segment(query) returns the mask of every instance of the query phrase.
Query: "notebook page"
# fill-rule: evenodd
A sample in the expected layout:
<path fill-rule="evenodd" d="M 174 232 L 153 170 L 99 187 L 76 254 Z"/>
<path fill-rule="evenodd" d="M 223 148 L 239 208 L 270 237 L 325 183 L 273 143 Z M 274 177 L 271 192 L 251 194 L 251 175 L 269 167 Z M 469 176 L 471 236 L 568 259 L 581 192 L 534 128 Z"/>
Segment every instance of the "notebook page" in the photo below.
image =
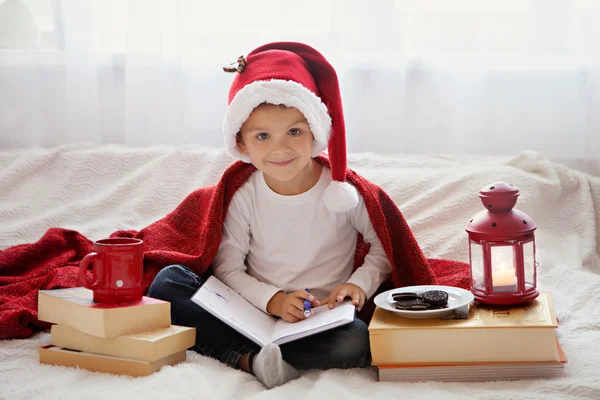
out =
<path fill-rule="evenodd" d="M 326 304 L 319 307 L 313 308 L 311 316 L 304 320 L 297 322 L 291 323 L 279 318 L 276 324 L 270 339 L 271 342 L 281 344 L 303 337 L 352 322 L 355 314 L 355 307 L 349 300 L 337 304 L 331 311 Z"/>
<path fill-rule="evenodd" d="M 275 326 L 276 318 L 269 315 L 260 310 L 250 303 L 242 296 L 230 288 L 213 276 L 211 276 L 193 296 L 192 300 L 210 313 L 258 344 L 264 346 L 269 343 L 272 332 Z"/>

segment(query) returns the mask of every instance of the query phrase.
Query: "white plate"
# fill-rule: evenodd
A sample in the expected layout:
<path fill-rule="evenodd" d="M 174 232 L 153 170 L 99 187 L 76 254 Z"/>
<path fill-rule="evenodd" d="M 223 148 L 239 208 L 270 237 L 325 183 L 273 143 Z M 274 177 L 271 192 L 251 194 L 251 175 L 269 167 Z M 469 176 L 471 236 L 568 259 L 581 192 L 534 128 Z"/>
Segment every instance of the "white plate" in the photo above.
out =
<path fill-rule="evenodd" d="M 474 299 L 474 295 L 469 291 L 457 287 L 433 285 L 425 285 L 421 286 L 412 286 L 393 289 L 379 294 L 374 298 L 374 303 L 381 308 L 399 314 L 404 317 L 417 319 L 432 318 L 437 318 L 453 314 L 458 309 L 469 305 Z M 448 293 L 448 308 L 433 310 L 414 311 L 402 310 L 396 309 L 392 297 L 393 294 L 410 292 L 419 294 L 431 290 L 441 290 Z"/>

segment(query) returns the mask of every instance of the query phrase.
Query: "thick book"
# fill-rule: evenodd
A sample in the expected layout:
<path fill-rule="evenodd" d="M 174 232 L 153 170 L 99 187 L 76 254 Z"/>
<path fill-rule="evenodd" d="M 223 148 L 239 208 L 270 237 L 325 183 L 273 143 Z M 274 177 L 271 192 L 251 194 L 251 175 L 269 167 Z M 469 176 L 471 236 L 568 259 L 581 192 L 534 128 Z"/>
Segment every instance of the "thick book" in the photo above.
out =
<path fill-rule="evenodd" d="M 105 355 L 96 354 L 58 347 L 51 345 L 45 345 L 40 348 L 39 355 L 40 363 L 46 364 L 80 368 L 96 372 L 101 372 L 122 375 L 127 375 L 135 377 L 146 376 L 156 372 L 166 365 L 173 365 L 186 360 L 186 351 L 181 351 L 170 355 L 164 358 L 151 362 L 130 359 Z"/>
<path fill-rule="evenodd" d="M 140 333 L 152 330 L 169 327 L 171 325 L 170 306 L 169 302 L 147 297 L 135 303 L 117 304 L 94 303 L 92 290 L 81 287 L 76 288 L 47 290 L 40 290 L 38 297 L 38 320 L 44 321 L 68 327 L 90 335 L 105 338 L 110 338 L 133 333 Z"/>
<path fill-rule="evenodd" d="M 338 303 L 331 311 L 326 304 L 312 309 L 312 313 L 307 319 L 292 323 L 272 316 L 255 307 L 242 296 L 213 276 L 211 276 L 192 297 L 193 301 L 210 313 L 259 345 L 264 346 L 270 343 L 282 344 L 350 323 L 354 320 L 355 312 L 355 306 L 349 301 Z"/>
<path fill-rule="evenodd" d="M 194 346 L 196 329 L 188 327 L 173 325 L 169 327 L 136 334 L 129 334 L 112 338 L 101 338 L 59 325 L 53 325 L 51 329 L 51 344 L 60 347 L 91 353 L 107 355 L 151 362 L 164 358 L 172 354 L 180 352 Z"/>
<path fill-rule="evenodd" d="M 555 328 L 558 326 L 551 295 L 543 292 L 534 300 L 526 305 L 506 308 L 471 305 L 467 319 L 444 320 L 440 319 L 409 319 L 377 307 L 369 326 L 372 363 L 376 365 L 420 363 L 465 362 L 495 362 L 556 361 Z"/>
<path fill-rule="evenodd" d="M 387 365 L 378 367 L 379 381 L 487 381 L 510 380 L 556 378 L 565 378 L 565 367 L 567 359 L 557 339 L 556 341 L 557 357 L 556 361 L 534 362 L 498 362 L 476 363 L 456 363 Z"/>

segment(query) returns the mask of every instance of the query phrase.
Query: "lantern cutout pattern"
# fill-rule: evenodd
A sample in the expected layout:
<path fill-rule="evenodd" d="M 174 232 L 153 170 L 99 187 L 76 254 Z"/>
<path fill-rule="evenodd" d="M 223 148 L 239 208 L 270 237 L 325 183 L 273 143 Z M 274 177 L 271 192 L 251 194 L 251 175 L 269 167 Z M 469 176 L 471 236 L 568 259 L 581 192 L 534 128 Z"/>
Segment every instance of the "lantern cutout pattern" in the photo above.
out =
<path fill-rule="evenodd" d="M 471 273 L 471 290 L 477 302 L 490 305 L 513 305 L 525 303 L 538 297 L 536 250 L 534 232 L 537 225 L 527 214 L 514 208 L 520 191 L 511 184 L 497 182 L 480 189 L 479 196 L 485 209 L 474 216 L 466 227 L 469 239 L 469 249 Z"/>

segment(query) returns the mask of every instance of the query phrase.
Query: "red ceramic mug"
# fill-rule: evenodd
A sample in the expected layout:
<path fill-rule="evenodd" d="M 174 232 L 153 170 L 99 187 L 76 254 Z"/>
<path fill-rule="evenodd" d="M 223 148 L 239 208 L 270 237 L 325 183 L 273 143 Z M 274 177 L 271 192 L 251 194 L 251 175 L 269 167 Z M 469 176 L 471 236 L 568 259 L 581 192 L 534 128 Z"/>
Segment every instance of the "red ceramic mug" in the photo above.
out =
<path fill-rule="evenodd" d="M 143 294 L 142 276 L 143 272 L 143 240 L 131 238 L 111 238 L 99 240 L 93 243 L 93 251 L 84 257 L 79 264 L 79 270 L 80 280 L 83 286 L 93 291 L 94 301 L 100 303 L 123 303 L 134 302 L 142 300 Z M 88 268 L 91 263 L 92 267 L 93 283 L 88 282 L 87 275 Z"/>

